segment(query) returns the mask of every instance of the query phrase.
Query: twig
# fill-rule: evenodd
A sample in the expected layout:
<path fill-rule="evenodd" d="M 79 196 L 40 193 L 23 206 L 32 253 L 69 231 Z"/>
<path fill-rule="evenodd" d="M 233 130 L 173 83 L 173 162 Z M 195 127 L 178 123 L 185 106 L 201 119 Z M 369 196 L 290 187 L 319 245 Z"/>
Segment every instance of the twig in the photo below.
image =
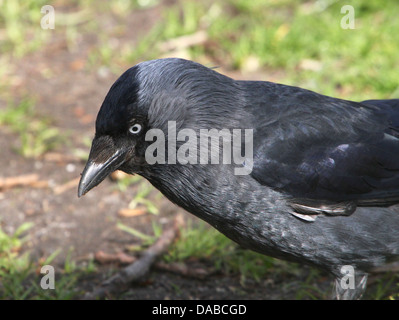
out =
<path fill-rule="evenodd" d="M 208 36 L 206 32 L 207 31 L 201 30 L 192 34 L 179 37 L 172 39 L 171 39 L 160 44 L 160 50 L 163 52 L 182 50 L 193 46 L 201 44 L 207 41 L 208 40 Z"/>
<path fill-rule="evenodd" d="M 166 263 L 159 261 L 154 266 L 156 269 L 173 273 L 189 278 L 204 279 L 215 273 L 215 270 L 211 269 L 196 268 L 190 267 L 183 263 Z"/>
<path fill-rule="evenodd" d="M 102 299 L 115 294 L 124 290 L 128 287 L 129 283 L 140 280 L 148 273 L 151 267 L 159 256 L 163 254 L 177 236 L 180 228 L 183 224 L 183 219 L 179 214 L 175 219 L 173 226 L 166 230 L 158 240 L 153 245 L 143 252 L 142 256 L 132 264 L 128 266 L 118 273 L 102 283 L 99 287 L 95 288 L 93 292 L 86 294 L 83 299 L 87 300 Z"/>
<path fill-rule="evenodd" d="M 51 162 L 61 163 L 72 162 L 76 162 L 80 161 L 79 157 L 78 157 L 74 155 L 66 154 L 55 152 L 47 152 L 42 156 L 43 160 Z"/>
<path fill-rule="evenodd" d="M 206 269 L 199 267 L 188 266 L 184 263 L 176 262 L 167 263 L 160 261 L 154 262 L 153 268 L 157 270 L 177 274 L 181 276 L 190 278 L 203 279 L 208 277 L 216 272 L 214 269 Z M 120 252 L 113 254 L 102 251 L 98 251 L 94 256 L 96 261 L 101 264 L 108 264 L 112 263 L 122 265 L 126 265 L 131 264 L 137 260 L 137 258 L 126 254 L 124 252 Z"/>
<path fill-rule="evenodd" d="M 37 174 L 27 174 L 29 175 L 24 175 L 13 177 L 4 178 L 0 178 L 0 190 L 4 190 L 13 188 L 18 187 L 27 186 L 40 188 L 49 186 L 47 181 L 39 181 L 39 178 Z"/>
<path fill-rule="evenodd" d="M 378 267 L 377 267 L 371 270 L 371 273 L 384 273 L 393 272 L 391 273 L 399 272 L 399 262 L 394 262 Z"/>
<path fill-rule="evenodd" d="M 136 258 L 128 255 L 122 252 L 119 252 L 115 254 L 110 254 L 102 251 L 98 251 L 95 255 L 95 260 L 98 262 L 102 264 L 111 263 L 127 264 L 131 264 L 137 260 Z"/>
<path fill-rule="evenodd" d="M 79 182 L 80 178 L 78 177 L 79 178 L 75 178 L 61 185 L 57 186 L 53 189 L 54 193 L 57 195 L 64 193 L 64 192 L 77 186 Z"/>
<path fill-rule="evenodd" d="M 394 273 L 399 272 L 399 262 L 392 262 L 385 265 L 378 267 L 374 268 L 370 271 L 370 275 L 367 281 L 368 286 L 377 282 L 379 278 L 379 275 L 383 273 Z"/>
<path fill-rule="evenodd" d="M 118 215 L 122 217 L 131 217 L 140 216 L 146 214 L 147 212 L 148 211 L 143 208 L 137 208 L 131 209 L 127 208 L 123 208 L 118 211 Z"/>

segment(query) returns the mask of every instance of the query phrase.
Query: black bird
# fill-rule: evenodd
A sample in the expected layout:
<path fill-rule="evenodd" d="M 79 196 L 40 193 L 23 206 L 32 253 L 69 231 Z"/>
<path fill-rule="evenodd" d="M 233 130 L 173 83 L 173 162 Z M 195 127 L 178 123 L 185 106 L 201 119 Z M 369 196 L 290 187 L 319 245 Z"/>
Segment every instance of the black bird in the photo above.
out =
<path fill-rule="evenodd" d="M 388 262 L 399 255 L 399 214 L 391 206 L 399 202 L 399 100 L 372 100 L 355 102 L 333 98 L 300 88 L 264 81 L 236 81 L 198 63 L 175 58 L 143 62 L 129 69 L 113 84 L 102 105 L 96 120 L 96 131 L 88 160 L 80 181 L 78 195 L 81 196 L 97 185 L 116 169 L 145 177 L 170 200 L 208 223 L 242 246 L 270 256 L 316 266 L 332 273 L 336 278 L 336 296 L 339 300 L 360 298 L 365 288 L 369 271 Z M 149 163 L 145 150 L 156 140 L 145 136 L 152 129 L 161 130 L 169 139 L 168 123 L 175 120 L 176 130 L 193 129 L 198 135 L 201 129 L 216 130 L 252 129 L 252 155 L 243 157 L 242 163 L 212 164 L 190 162 L 173 164 L 172 146 L 168 144 L 164 163 Z M 236 174 L 237 166 L 248 170 L 247 174 Z M 188 140 L 176 141 L 177 149 Z M 216 151 L 222 153 L 222 143 Z"/>

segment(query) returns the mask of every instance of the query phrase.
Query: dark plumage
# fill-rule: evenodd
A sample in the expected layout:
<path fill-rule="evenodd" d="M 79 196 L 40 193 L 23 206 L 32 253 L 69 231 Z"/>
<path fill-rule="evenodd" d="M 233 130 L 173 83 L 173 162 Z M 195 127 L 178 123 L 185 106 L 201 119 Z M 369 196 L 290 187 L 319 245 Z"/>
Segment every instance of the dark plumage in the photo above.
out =
<path fill-rule="evenodd" d="M 194 62 L 180 59 L 161 59 L 141 63 L 128 70 L 114 83 L 106 97 L 96 120 L 96 132 L 89 158 L 79 186 L 79 197 L 100 183 L 108 174 L 117 169 L 142 175 L 172 201 L 207 222 L 241 245 L 267 255 L 317 266 L 337 276 L 337 298 L 359 298 L 364 290 L 368 271 L 385 263 L 399 254 L 399 213 L 387 207 L 399 202 L 399 100 L 370 100 L 359 103 L 332 98 L 300 88 L 262 81 L 236 81 Z M 144 154 L 151 141 L 145 141 L 145 132 L 155 128 L 167 133 L 168 121 L 176 121 L 177 131 L 188 127 L 197 133 L 202 129 L 253 129 L 253 166 L 250 175 L 234 175 L 235 164 L 148 164 Z M 341 268 L 346 264 L 355 268 L 355 288 L 344 289 L 340 286 Z M 249 166 L 251 159 L 246 159 L 240 166 Z M 137 124 L 140 132 L 129 132 Z M 183 145 L 184 141 L 178 141 L 177 146 Z"/>

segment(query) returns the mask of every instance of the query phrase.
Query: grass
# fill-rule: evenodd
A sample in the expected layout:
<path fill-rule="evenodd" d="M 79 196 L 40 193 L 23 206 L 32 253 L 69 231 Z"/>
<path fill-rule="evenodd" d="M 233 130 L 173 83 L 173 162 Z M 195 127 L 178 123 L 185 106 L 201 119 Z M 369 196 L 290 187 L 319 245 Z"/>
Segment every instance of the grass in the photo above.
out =
<path fill-rule="evenodd" d="M 165 262 L 185 262 L 194 260 L 205 261 L 211 265 L 215 270 L 228 275 L 239 275 L 241 283 L 245 284 L 246 279 L 261 280 L 272 271 L 277 271 L 274 269 L 275 263 L 275 259 L 247 250 L 243 249 L 219 232 L 201 221 L 195 226 L 190 223 L 180 231 L 180 237 L 176 240 L 163 258 Z M 118 228 L 141 240 L 144 246 L 148 246 L 154 243 L 158 237 L 162 234 L 162 226 L 156 223 L 152 223 L 153 235 L 148 235 L 118 222 Z"/>
<path fill-rule="evenodd" d="M 134 209 L 138 207 L 139 206 L 143 206 L 147 212 L 148 212 L 154 215 L 158 215 L 159 214 L 159 210 L 154 201 L 154 200 L 150 199 L 149 197 L 150 193 L 154 190 L 154 187 L 148 183 L 149 182 L 143 180 L 143 178 L 139 177 L 135 176 L 137 177 L 132 177 L 129 179 L 133 179 L 138 178 L 141 180 L 135 180 L 141 182 L 138 184 L 138 188 L 129 204 L 129 209 Z"/>
<path fill-rule="evenodd" d="M 46 152 L 54 149 L 62 140 L 59 130 L 51 125 L 50 119 L 38 116 L 34 109 L 34 101 L 28 98 L 23 100 L 19 104 L 10 103 L 4 110 L 0 110 L 0 125 L 4 125 L 11 129 L 13 132 L 18 134 L 19 138 L 19 145 L 16 149 L 16 151 L 26 158 L 37 158 Z"/>
<path fill-rule="evenodd" d="M 241 284 L 245 286 L 246 281 L 249 279 L 259 282 L 268 278 L 285 273 L 292 274 L 299 272 L 296 264 L 291 264 L 242 248 L 215 229 L 204 222 L 200 221 L 194 225 L 190 222 L 181 230 L 179 239 L 174 243 L 169 251 L 163 258 L 167 262 L 187 262 L 195 260 L 204 262 L 211 265 L 213 269 L 226 275 L 238 276 Z"/>
<path fill-rule="evenodd" d="M 26 254 L 22 255 L 19 255 L 19 251 L 26 238 L 21 238 L 22 234 L 32 227 L 32 224 L 28 223 L 23 224 L 11 235 L 6 234 L 3 230 L 0 229 L 0 277 L 3 277 L 8 274 L 16 271 L 20 271 L 26 268 L 29 263 Z"/>
<path fill-rule="evenodd" d="M 158 0 L 121 0 L 94 5 L 92 1 L 77 1 L 72 5 L 76 12 L 66 13 L 57 9 L 67 7 L 63 0 L 56 6 L 56 29 L 50 31 L 40 29 L 41 7 L 46 1 L 3 0 L 0 4 L 0 47 L 3 53 L 20 56 L 41 48 L 51 33 L 63 34 L 67 40 L 69 50 L 73 51 L 77 36 L 83 32 L 97 32 L 98 44 L 88 53 L 89 67 L 105 66 L 117 73 L 131 64 L 165 55 L 181 54 L 181 52 L 163 52 L 160 46 L 164 41 L 203 30 L 207 33 L 208 41 L 185 48 L 185 54 L 190 58 L 210 64 L 223 62 L 223 66 L 244 72 L 263 71 L 265 77 L 269 72 L 281 71 L 280 80 L 285 83 L 301 85 L 313 90 L 346 98 L 360 99 L 365 98 L 396 97 L 399 93 L 399 81 L 396 73 L 399 63 L 394 54 L 398 51 L 399 34 L 391 31 L 399 28 L 399 22 L 395 15 L 399 7 L 399 3 L 393 1 L 382 4 L 376 0 L 367 1 L 353 0 L 344 2 L 336 0 L 302 1 L 285 0 L 281 1 L 254 0 L 198 1 L 190 0 L 178 1 L 176 5 L 167 7 L 163 11 L 163 19 L 156 23 L 149 33 L 142 34 L 138 43 L 114 41 L 128 32 L 123 25 L 128 22 L 128 12 L 144 10 L 160 4 Z M 355 14 L 355 29 L 341 29 L 341 7 L 348 4 L 353 6 Z M 97 31 L 102 25 L 92 17 L 110 12 L 118 17 L 120 24 L 110 29 Z"/>
<path fill-rule="evenodd" d="M 284 74 L 280 80 L 286 83 L 301 85 L 324 93 L 348 98 L 359 99 L 368 97 L 381 98 L 397 97 L 399 93 L 399 81 L 397 75 L 399 63 L 395 57 L 399 47 L 399 33 L 389 31 L 399 28 L 399 21 L 394 17 L 399 7 L 399 3 L 391 2 L 382 5 L 377 1 L 314 1 L 261 1 L 229 0 L 220 2 L 181 1 L 179 6 L 166 10 L 165 17 L 143 40 L 129 59 L 133 61 L 155 58 L 163 53 L 156 49 L 158 44 L 165 40 L 193 33 L 200 29 L 206 30 L 209 39 L 206 44 L 198 44 L 187 49 L 191 58 L 200 61 L 223 61 L 223 66 L 248 72 L 264 70 L 265 75 L 271 70 L 281 70 Z M 343 30 L 340 23 L 343 16 L 339 10 L 344 4 L 351 4 L 355 11 L 355 29 Z"/>
<path fill-rule="evenodd" d="M 134 246 L 135 250 L 140 250 L 144 247 L 150 246 L 151 245 L 161 236 L 162 232 L 162 226 L 155 222 L 152 222 L 152 227 L 153 235 L 148 235 L 141 232 L 136 229 L 129 227 L 124 224 L 118 221 L 117 226 L 120 230 L 121 230 L 126 232 L 142 241 L 142 247 L 138 248 Z"/>
<path fill-rule="evenodd" d="M 51 265 L 61 250 L 56 251 L 48 257 L 37 262 L 31 260 L 28 252 L 21 253 L 24 244 L 29 238 L 23 235 L 32 227 L 32 223 L 24 223 L 11 235 L 7 234 L 0 227 L 0 300 L 24 300 L 28 299 L 35 300 L 69 300 L 75 297 L 80 293 L 77 290 L 77 283 L 79 279 L 95 271 L 95 267 L 91 261 L 84 267 L 78 266 L 71 258 L 71 248 L 69 251 L 65 260 L 63 267 L 54 267 L 55 273 L 55 289 L 43 290 L 40 284 L 44 274 L 40 273 L 41 267 L 45 265 Z"/>
<path fill-rule="evenodd" d="M 189 58 L 212 65 L 222 62 L 224 67 L 240 70 L 244 72 L 263 71 L 265 78 L 269 72 L 282 71 L 278 79 L 285 83 L 300 85 L 327 94 L 356 99 L 368 98 L 395 97 L 399 92 L 399 81 L 396 73 L 399 63 L 394 54 L 398 51 L 399 34 L 391 31 L 399 27 L 395 14 L 399 8 L 399 4 L 393 1 L 383 4 L 376 0 L 367 1 L 355 0 L 345 2 L 336 0 L 302 1 L 285 0 L 281 1 L 254 0 L 198 1 L 190 0 L 178 1 L 176 5 L 167 7 L 163 11 L 163 19 L 156 23 L 150 32 L 140 36 L 140 41 L 134 43 L 115 41 L 129 32 L 123 28 L 128 21 L 128 12 L 144 10 L 159 4 L 158 0 L 122 0 L 100 3 L 77 1 L 73 6 L 76 12 L 66 13 L 57 9 L 67 6 L 62 0 L 56 9 L 56 30 L 49 31 L 40 29 L 41 6 L 47 3 L 40 1 L 20 1 L 3 0 L 1 4 L 0 27 L 5 37 L 0 37 L 0 46 L 3 53 L 22 56 L 34 50 L 39 50 L 52 32 L 65 35 L 69 50 L 75 50 L 76 38 L 83 32 L 96 32 L 98 44 L 88 52 L 89 67 L 107 66 L 115 74 L 132 64 L 164 55 L 178 55 L 182 52 L 163 52 L 160 46 L 164 41 L 203 30 L 207 33 L 208 41 L 185 48 L 185 53 Z M 355 14 L 355 29 L 341 29 L 341 7 L 348 4 L 353 6 Z M 118 17 L 120 24 L 108 30 L 97 31 L 102 25 L 92 17 L 110 12 Z"/>
<path fill-rule="evenodd" d="M 136 175 L 122 175 L 122 177 L 116 178 L 116 189 L 121 192 L 125 192 L 129 188 L 135 188 L 134 191 L 133 198 L 130 202 L 128 206 L 129 209 L 135 209 L 141 206 L 145 211 L 155 215 L 159 215 L 159 210 L 156 204 L 157 196 L 159 200 L 160 195 L 159 193 L 151 200 L 150 193 L 155 189 L 150 183 L 140 176 Z"/>
<path fill-rule="evenodd" d="M 388 273 L 380 275 L 374 277 L 374 281 L 368 285 L 368 289 L 365 294 L 365 299 L 382 300 L 399 300 L 399 275 L 388 272 Z M 373 279 L 373 277 L 369 277 L 369 280 Z"/>
<path fill-rule="evenodd" d="M 41 7 L 48 3 L 44 0 L 0 0 L 0 30 L 3 35 L 0 39 L 0 54 L 9 53 L 17 57 L 21 57 L 30 52 L 38 49 L 49 35 L 49 33 L 43 31 L 40 27 L 40 19 L 42 18 Z M 32 26 L 36 26 L 36 28 L 32 28 Z"/>

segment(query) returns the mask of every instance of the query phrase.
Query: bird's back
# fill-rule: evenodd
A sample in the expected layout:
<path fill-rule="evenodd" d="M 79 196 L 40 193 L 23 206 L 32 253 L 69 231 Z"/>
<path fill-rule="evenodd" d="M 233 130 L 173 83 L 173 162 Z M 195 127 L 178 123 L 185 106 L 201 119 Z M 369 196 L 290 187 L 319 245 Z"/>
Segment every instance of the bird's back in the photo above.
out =
<path fill-rule="evenodd" d="M 399 100 L 370 100 L 361 103 L 338 99 L 315 93 L 309 90 L 266 82 L 241 82 L 242 87 L 248 93 L 246 107 L 253 116 L 254 138 L 254 167 L 252 175 L 257 181 L 295 198 L 329 202 L 348 202 L 347 212 L 353 212 L 354 204 L 368 206 L 372 205 L 385 206 L 399 203 Z"/>

